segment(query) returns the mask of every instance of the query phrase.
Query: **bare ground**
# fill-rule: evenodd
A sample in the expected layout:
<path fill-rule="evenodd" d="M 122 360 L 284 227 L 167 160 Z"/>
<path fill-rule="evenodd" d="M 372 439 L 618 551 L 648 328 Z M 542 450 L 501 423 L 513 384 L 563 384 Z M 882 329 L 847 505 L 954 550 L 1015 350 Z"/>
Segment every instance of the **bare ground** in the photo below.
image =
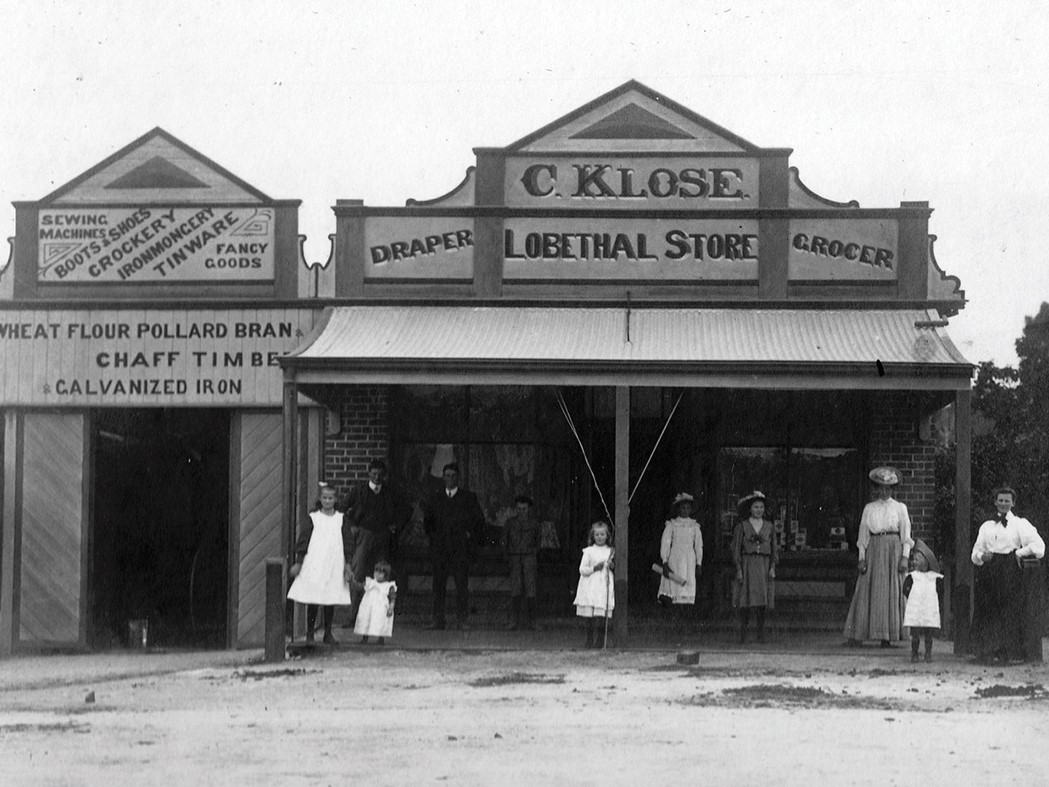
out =
<path fill-rule="evenodd" d="M 1049 784 L 1043 749 L 1049 737 L 1049 672 L 1043 664 L 986 669 L 950 657 L 914 666 L 904 657 L 792 653 L 701 652 L 698 666 L 679 666 L 674 651 L 486 650 L 407 650 L 359 647 L 320 652 L 277 665 L 261 665 L 258 653 L 107 654 L 18 658 L 0 662 L 0 757 L 4 784 L 636 784 L 714 782 L 721 784 Z"/>

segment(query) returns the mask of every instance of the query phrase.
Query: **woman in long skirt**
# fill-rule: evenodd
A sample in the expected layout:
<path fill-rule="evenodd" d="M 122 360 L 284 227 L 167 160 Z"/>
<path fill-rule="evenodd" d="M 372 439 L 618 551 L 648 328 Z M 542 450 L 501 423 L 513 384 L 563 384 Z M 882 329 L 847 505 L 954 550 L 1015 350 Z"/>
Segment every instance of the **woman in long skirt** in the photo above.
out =
<path fill-rule="evenodd" d="M 913 546 L 909 516 L 906 505 L 892 498 L 892 487 L 899 483 L 899 473 L 891 467 L 877 467 L 868 474 L 876 489 L 876 499 L 866 505 L 862 513 L 857 544 L 859 556 L 857 582 L 844 628 L 847 646 L 859 646 L 862 640 L 880 640 L 883 648 L 891 647 L 891 642 L 904 639 L 903 624 L 905 598 L 902 592 L 903 578 L 908 569 L 910 551 Z"/>

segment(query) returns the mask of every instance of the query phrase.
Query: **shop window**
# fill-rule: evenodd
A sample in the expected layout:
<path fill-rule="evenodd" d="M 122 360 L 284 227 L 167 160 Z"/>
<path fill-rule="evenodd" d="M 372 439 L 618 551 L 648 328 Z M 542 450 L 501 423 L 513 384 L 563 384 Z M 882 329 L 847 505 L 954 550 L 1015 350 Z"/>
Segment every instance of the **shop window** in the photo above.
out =
<path fill-rule="evenodd" d="M 466 441 L 468 432 L 467 388 L 451 386 L 402 386 L 394 389 L 391 404 L 391 425 L 400 439 L 415 442 L 448 443 Z"/>
<path fill-rule="evenodd" d="M 415 510 L 410 527 L 400 541 L 407 550 L 423 553 L 427 543 L 422 525 L 423 501 L 443 488 L 442 469 L 447 462 L 458 462 L 463 485 L 477 494 L 487 520 L 482 550 L 496 554 L 503 527 L 514 509 L 514 498 L 524 493 L 535 501 L 534 512 L 541 525 L 544 550 L 557 551 L 573 541 L 568 529 L 571 522 L 585 519 L 572 514 L 580 508 L 580 492 L 588 489 L 585 467 L 580 466 L 578 452 L 552 388 L 475 386 L 454 387 L 410 386 L 397 389 L 391 398 L 391 467 L 396 481 L 402 485 Z M 565 389 L 561 392 L 577 418 L 582 411 L 578 389 Z"/>
<path fill-rule="evenodd" d="M 771 447 L 729 447 L 721 450 L 718 463 L 720 471 L 719 526 L 717 537 L 717 549 L 727 553 L 735 524 L 738 520 L 737 506 L 739 500 L 753 491 L 761 491 L 768 499 L 766 510 L 768 515 L 778 522 L 782 521 L 787 506 L 788 452 L 781 448 Z"/>
<path fill-rule="evenodd" d="M 791 450 L 790 473 L 791 481 L 792 519 L 787 522 L 787 544 L 795 549 L 844 550 L 856 540 L 858 528 L 858 501 L 864 487 L 859 450 L 846 448 L 796 448 Z"/>
<path fill-rule="evenodd" d="M 518 386 L 503 387 L 473 386 L 469 390 L 469 437 L 472 442 L 499 442 L 503 443 L 533 441 L 537 438 L 536 402 L 535 389 Z"/>
<path fill-rule="evenodd" d="M 728 447 L 721 450 L 718 463 L 720 479 L 718 550 L 727 550 L 733 528 L 738 519 L 737 504 L 742 497 L 755 490 L 761 491 L 768 497 L 767 514 L 775 524 L 779 546 L 785 552 L 843 551 L 855 542 L 858 525 L 858 509 L 864 487 L 859 449 L 848 447 Z"/>

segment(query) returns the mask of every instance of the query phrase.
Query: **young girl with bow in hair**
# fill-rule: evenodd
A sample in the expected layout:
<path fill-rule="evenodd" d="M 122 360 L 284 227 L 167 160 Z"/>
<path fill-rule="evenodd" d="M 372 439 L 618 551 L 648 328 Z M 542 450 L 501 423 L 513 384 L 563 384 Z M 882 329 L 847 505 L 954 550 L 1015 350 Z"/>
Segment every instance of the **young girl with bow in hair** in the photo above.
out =
<path fill-rule="evenodd" d="M 586 620 L 586 648 L 599 648 L 607 644 L 607 622 L 614 608 L 614 589 L 612 585 L 612 577 L 614 550 L 611 544 L 612 535 L 610 526 L 601 520 L 592 524 L 588 533 L 588 546 L 584 549 L 579 569 L 580 577 L 574 602 L 578 616 Z M 605 623 L 603 637 L 597 627 L 598 619 Z"/>

